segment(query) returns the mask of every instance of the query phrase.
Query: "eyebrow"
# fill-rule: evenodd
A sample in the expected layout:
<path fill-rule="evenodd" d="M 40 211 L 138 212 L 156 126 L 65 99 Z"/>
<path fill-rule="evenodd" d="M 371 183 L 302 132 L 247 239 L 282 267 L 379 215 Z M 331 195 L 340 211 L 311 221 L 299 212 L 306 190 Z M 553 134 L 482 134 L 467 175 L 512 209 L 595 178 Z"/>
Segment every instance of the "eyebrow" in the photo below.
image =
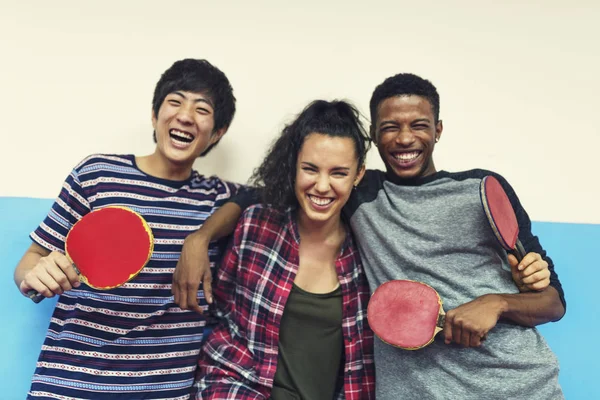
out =
<path fill-rule="evenodd" d="M 391 120 L 384 120 L 386 121 L 382 121 L 379 123 L 379 127 L 380 127 L 384 125 L 389 124 L 397 125 L 399 124 L 395 121 Z"/>
<path fill-rule="evenodd" d="M 352 168 L 348 167 L 336 166 L 338 167 L 333 167 L 332 170 L 335 171 L 341 170 L 348 171 Z M 302 161 L 301 164 L 312 167 L 316 169 L 318 169 L 318 166 L 312 163 L 304 161 Z"/>
<path fill-rule="evenodd" d="M 379 127 L 381 127 L 387 124 L 398 125 L 399 125 L 398 122 L 397 122 L 393 120 L 385 120 L 381 122 L 380 121 Z M 421 118 L 411 121 L 411 124 L 420 122 L 424 122 L 431 123 L 431 121 L 427 118 Z"/>
<path fill-rule="evenodd" d="M 203 97 L 199 97 L 194 100 L 197 103 L 201 102 L 207 104 L 213 108 L 215 108 L 210 100 Z M 187 97 L 184 93 L 179 91 L 174 91 L 176 92 L 172 92 L 172 94 L 176 94 L 185 99 L 187 99 Z"/>

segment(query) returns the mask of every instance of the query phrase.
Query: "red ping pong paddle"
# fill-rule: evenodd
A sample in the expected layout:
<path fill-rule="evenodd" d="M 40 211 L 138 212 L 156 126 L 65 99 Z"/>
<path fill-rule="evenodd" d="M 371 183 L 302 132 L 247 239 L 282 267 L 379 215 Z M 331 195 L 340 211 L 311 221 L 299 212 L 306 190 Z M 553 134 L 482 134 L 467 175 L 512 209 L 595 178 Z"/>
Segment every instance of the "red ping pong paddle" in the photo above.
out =
<path fill-rule="evenodd" d="M 425 347 L 433 341 L 436 334 L 443 329 L 445 318 L 442 301 L 436 290 L 424 283 L 407 280 L 391 280 L 378 287 L 371 297 L 367 309 L 369 325 L 375 334 L 385 343 L 407 350 L 415 350 Z"/>
<path fill-rule="evenodd" d="M 95 289 L 105 290 L 121 286 L 136 276 L 149 260 L 153 250 L 153 233 L 142 216 L 130 209 L 123 207 L 110 206 L 90 212 L 73 225 L 67 236 L 65 244 L 65 251 L 67 258 L 71 261 L 79 275 L 80 281 Z M 28 295 L 36 304 L 45 298 L 32 289 Z"/>
<path fill-rule="evenodd" d="M 483 208 L 493 232 L 497 239 L 504 249 L 514 255 L 517 259 L 520 262 L 526 254 L 525 250 L 518 238 L 519 228 L 514 210 L 507 195 L 498 180 L 492 176 L 485 176 L 480 185 L 480 194 Z"/>

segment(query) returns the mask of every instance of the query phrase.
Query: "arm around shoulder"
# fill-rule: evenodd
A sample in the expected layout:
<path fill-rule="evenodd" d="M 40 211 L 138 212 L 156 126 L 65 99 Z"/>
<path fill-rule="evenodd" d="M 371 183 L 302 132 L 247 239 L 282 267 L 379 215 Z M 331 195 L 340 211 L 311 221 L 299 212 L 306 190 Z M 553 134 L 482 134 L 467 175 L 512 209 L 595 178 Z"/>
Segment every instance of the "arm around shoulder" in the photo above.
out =
<path fill-rule="evenodd" d="M 210 242 L 231 234 L 234 230 L 242 211 L 239 205 L 233 202 L 227 202 L 209 217 L 198 231 L 192 233 L 185 239 L 180 257 L 173 275 L 172 289 L 175 303 L 183 309 L 190 309 L 202 314 L 202 310 L 198 303 L 197 294 L 200 285 L 202 281 L 205 297 L 208 303 L 212 303 L 212 275 L 210 269 L 210 262 L 208 254 Z"/>

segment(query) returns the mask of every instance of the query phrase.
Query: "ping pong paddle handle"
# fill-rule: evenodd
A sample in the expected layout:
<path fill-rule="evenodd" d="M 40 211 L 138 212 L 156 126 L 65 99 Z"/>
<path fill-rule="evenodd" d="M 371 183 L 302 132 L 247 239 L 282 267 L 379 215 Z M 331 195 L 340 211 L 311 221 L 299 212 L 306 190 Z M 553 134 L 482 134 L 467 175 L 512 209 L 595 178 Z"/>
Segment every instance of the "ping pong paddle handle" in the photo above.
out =
<path fill-rule="evenodd" d="M 445 313 L 442 308 L 441 310 L 440 308 L 440 313 L 438 316 L 438 317 L 436 325 L 437 327 L 443 329 L 445 322 Z"/>
<path fill-rule="evenodd" d="M 434 332 L 434 336 L 435 336 L 441 331 L 444 329 L 445 319 L 445 313 L 443 309 L 444 308 L 440 308 L 440 314 L 438 315 L 438 319 L 436 325 L 436 327 Z M 487 335 L 483 335 L 480 339 L 480 341 L 484 341 L 487 339 Z"/>
<path fill-rule="evenodd" d="M 518 238 L 515 245 L 515 247 L 512 253 L 516 257 L 518 262 L 519 262 L 525 257 L 526 253 L 526 252 L 520 240 Z"/>
<path fill-rule="evenodd" d="M 445 322 L 445 311 L 444 311 L 442 306 L 440 306 L 440 308 L 438 318 L 436 324 L 436 328 L 435 328 L 433 336 L 435 337 L 439 332 L 443 331 Z"/>
<path fill-rule="evenodd" d="M 37 304 L 41 302 L 41 301 L 46 297 L 32 289 L 27 292 L 27 297 L 29 297 L 33 302 Z M 76 267 L 74 263 L 72 263 L 72 266 L 77 274 L 80 276 L 81 274 L 77 267 Z"/>
<path fill-rule="evenodd" d="M 42 301 L 45 297 L 36 291 L 34 290 L 29 290 L 27 293 L 27 297 L 28 297 L 36 304 Z"/>

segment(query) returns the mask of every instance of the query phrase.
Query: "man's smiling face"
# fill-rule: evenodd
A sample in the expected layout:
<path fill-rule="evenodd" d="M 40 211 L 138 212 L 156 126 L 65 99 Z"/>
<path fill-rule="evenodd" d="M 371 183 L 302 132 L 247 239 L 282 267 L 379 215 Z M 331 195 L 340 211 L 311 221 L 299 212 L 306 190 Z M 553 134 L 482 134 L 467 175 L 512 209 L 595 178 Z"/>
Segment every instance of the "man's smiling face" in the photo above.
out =
<path fill-rule="evenodd" d="M 436 141 L 440 138 L 443 129 L 441 121 L 435 121 L 431 105 L 428 100 L 423 97 L 415 95 L 403 95 L 388 98 L 382 101 L 377 108 L 377 119 L 373 127 L 374 135 L 380 155 L 386 166 L 387 172 L 403 179 L 410 179 L 427 176 L 436 172 L 432 156 Z"/>

